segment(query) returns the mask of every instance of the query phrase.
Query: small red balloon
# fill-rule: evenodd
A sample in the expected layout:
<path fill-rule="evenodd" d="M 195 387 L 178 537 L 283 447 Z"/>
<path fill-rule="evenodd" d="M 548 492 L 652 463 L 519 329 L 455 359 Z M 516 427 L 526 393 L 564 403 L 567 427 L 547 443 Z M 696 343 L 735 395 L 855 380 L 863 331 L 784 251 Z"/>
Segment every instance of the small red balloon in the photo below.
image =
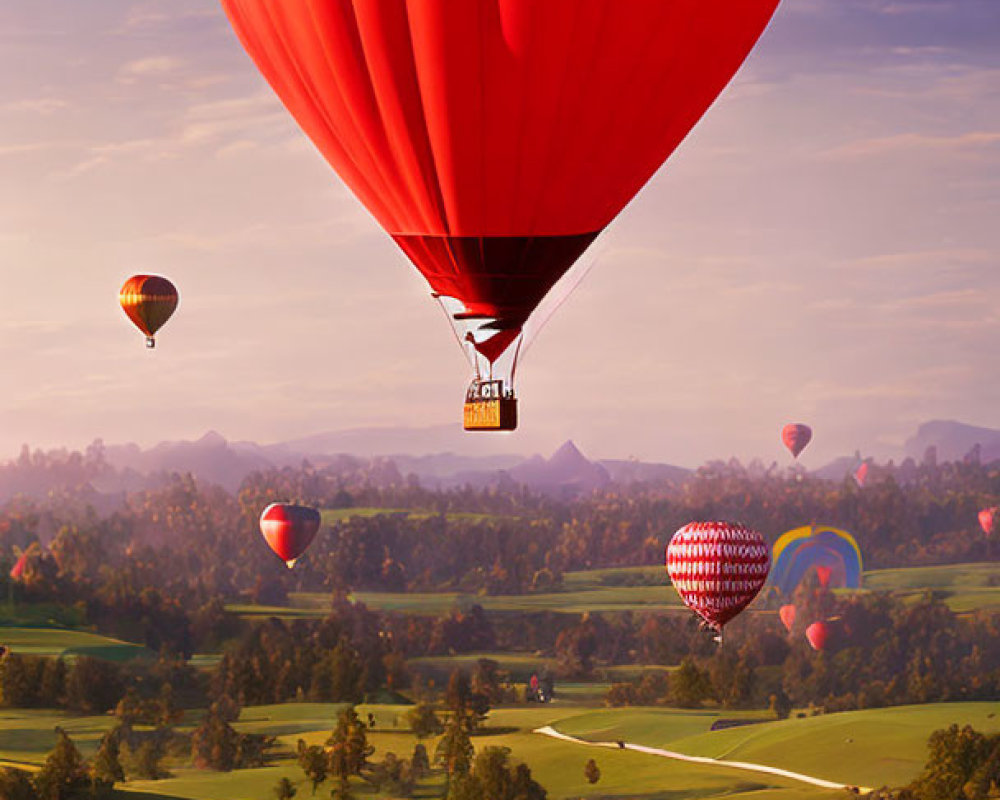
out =
<path fill-rule="evenodd" d="M 813 649 L 817 651 L 824 651 L 826 648 L 831 631 L 827 622 L 816 622 L 807 627 L 805 633 L 808 640 Z"/>
<path fill-rule="evenodd" d="M 281 503 L 273 503 L 266 508 L 260 517 L 260 529 L 269 546 L 291 568 L 309 547 L 320 527 L 321 517 L 316 509 L 305 506 Z"/>
<path fill-rule="evenodd" d="M 986 535 L 991 535 L 995 528 L 997 514 L 1000 512 L 1000 508 L 996 507 L 990 507 L 980 511 L 978 515 L 979 522 L 983 530 Z"/>
<path fill-rule="evenodd" d="M 781 433 L 782 441 L 796 459 L 812 439 L 812 431 L 810 427 L 801 423 L 791 423 L 784 426 Z"/>
<path fill-rule="evenodd" d="M 817 576 L 821 587 L 826 588 L 829 586 L 830 577 L 832 572 L 832 568 L 828 566 L 817 566 L 816 569 Z"/>
<path fill-rule="evenodd" d="M 869 470 L 868 462 L 863 462 L 856 470 L 853 477 L 859 488 L 864 488 L 866 483 Z"/>
<path fill-rule="evenodd" d="M 794 605 L 790 604 L 787 604 L 780 607 L 779 612 L 779 617 L 786 628 L 787 631 L 791 632 L 796 616 L 796 609 Z"/>
<path fill-rule="evenodd" d="M 11 579 L 19 580 L 23 577 L 26 569 L 28 557 L 28 553 L 26 552 L 21 554 L 11 570 L 9 574 Z"/>

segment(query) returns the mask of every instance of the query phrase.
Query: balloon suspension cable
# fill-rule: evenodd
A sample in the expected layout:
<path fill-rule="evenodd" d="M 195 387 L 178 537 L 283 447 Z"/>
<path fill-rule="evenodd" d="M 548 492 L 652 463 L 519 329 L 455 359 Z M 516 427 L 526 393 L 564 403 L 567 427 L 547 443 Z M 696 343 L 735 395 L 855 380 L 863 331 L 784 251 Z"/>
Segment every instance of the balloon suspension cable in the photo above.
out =
<path fill-rule="evenodd" d="M 151 349 L 155 347 L 155 338 L 152 336 L 146 336 L 146 347 Z"/>
<path fill-rule="evenodd" d="M 522 332 L 522 335 L 518 337 L 510 371 L 511 389 L 513 391 L 513 384 L 517 366 L 523 343 L 524 345 L 524 337 Z"/>

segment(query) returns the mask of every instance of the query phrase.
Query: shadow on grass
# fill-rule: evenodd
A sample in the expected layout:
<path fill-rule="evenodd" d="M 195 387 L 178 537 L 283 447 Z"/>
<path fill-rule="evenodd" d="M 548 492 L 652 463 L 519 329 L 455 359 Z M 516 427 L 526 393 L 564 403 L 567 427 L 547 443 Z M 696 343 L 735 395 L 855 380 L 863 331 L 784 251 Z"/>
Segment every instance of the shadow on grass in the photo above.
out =
<path fill-rule="evenodd" d="M 689 789 L 679 789 L 640 794 L 625 794 L 587 795 L 585 800 L 689 800 L 692 796 Z M 711 800 L 715 798 L 723 798 L 776 788 L 776 785 L 753 782 L 741 782 L 713 793 L 697 795 L 704 800 Z"/>
<path fill-rule="evenodd" d="M 515 726 L 491 726 L 487 727 L 478 728 L 470 733 L 470 738 L 496 736 L 513 734 L 518 732 L 522 729 Z"/>

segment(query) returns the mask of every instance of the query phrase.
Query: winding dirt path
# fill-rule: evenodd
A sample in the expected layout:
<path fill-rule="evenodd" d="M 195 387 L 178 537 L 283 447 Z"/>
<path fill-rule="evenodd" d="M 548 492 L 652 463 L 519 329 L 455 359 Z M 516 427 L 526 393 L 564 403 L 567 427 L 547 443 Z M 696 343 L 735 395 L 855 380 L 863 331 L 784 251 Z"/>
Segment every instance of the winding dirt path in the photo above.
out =
<path fill-rule="evenodd" d="M 828 789 L 857 789 L 860 794 L 867 794 L 874 790 L 869 787 L 848 785 L 770 766 L 746 762 L 715 759 L 707 757 L 689 755 L 677 752 L 626 742 L 593 742 L 577 738 L 560 732 L 549 726 L 545 726 L 533 732 L 554 738 L 586 746 L 614 749 L 624 749 L 676 760 L 714 766 L 720 766 L 759 773 L 774 775 Z"/>

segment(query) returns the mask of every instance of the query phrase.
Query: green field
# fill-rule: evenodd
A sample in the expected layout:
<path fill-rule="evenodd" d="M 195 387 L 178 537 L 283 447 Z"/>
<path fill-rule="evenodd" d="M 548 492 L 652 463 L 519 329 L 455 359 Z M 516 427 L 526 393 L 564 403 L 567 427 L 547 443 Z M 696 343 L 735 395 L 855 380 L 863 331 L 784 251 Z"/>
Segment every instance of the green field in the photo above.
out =
<path fill-rule="evenodd" d="M 636 677 L 646 666 L 620 665 L 600 670 L 598 683 L 558 684 L 553 704 L 502 708 L 490 712 L 487 730 L 473 740 L 477 748 L 494 744 L 510 748 L 513 757 L 528 763 L 553 800 L 690 800 L 725 797 L 737 800 L 820 800 L 846 797 L 845 792 L 820 789 L 788 779 L 715 765 L 691 764 L 627 750 L 592 748 L 535 734 L 533 729 L 549 724 L 565 734 L 592 741 L 625 741 L 701 756 L 768 765 L 840 782 L 872 786 L 899 785 L 912 779 L 923 766 L 928 734 L 952 723 L 968 723 L 985 732 L 1000 732 L 997 703 L 940 704 L 854 712 L 773 721 L 713 732 L 711 726 L 718 718 L 764 717 L 764 713 L 656 708 L 606 709 L 600 703 L 610 682 Z M 138 781 L 122 786 L 125 800 L 270 800 L 276 780 L 286 776 L 298 784 L 300 798 L 313 797 L 291 755 L 298 739 L 321 744 L 329 735 L 341 706 L 333 704 L 292 703 L 244 708 L 237 729 L 278 737 L 277 762 L 266 769 L 221 773 L 199 771 L 182 764 L 167 764 L 175 776 L 162 782 Z M 440 614 L 477 603 L 490 612 L 661 610 L 686 614 L 659 566 L 567 572 L 562 591 L 520 596 L 483 596 L 470 594 L 357 592 L 354 597 L 370 606 L 419 614 Z M 929 589 L 943 594 L 956 611 L 1000 605 L 1000 565 L 984 564 L 869 571 L 865 576 L 865 591 L 887 591 L 914 599 Z M 113 722 L 111 717 L 72 717 L 48 710 L 0 711 L 0 762 L 36 767 L 55 741 L 54 726 L 65 727 L 86 757 Z M 0 642 L 21 653 L 54 656 L 94 655 L 119 660 L 149 654 L 140 646 L 65 627 L 45 627 L 44 611 L 15 609 L 30 626 L 0 628 Z M 492 658 L 519 683 L 552 660 L 527 653 L 489 652 L 411 659 L 410 666 L 442 683 L 456 666 L 468 669 L 481 657 Z M 370 736 L 379 760 L 389 751 L 408 758 L 417 740 L 407 730 L 407 706 L 374 705 L 358 707 L 364 720 L 371 711 L 377 723 Z M 247 616 L 322 617 L 329 611 L 328 594 L 292 594 L 289 607 L 234 605 L 229 608 Z M 418 788 L 417 797 L 440 797 L 442 778 L 436 774 Z M 589 758 L 596 758 L 603 775 L 596 785 L 587 784 L 582 767 Z M 203 653 L 194 662 L 209 669 L 219 656 Z M 358 783 L 355 794 L 374 800 L 380 796 Z M 334 513 L 383 513 L 387 509 L 343 509 Z M 315 797 L 328 797 L 330 786 L 323 786 Z M 196 713 L 184 721 L 189 731 Z"/>
<path fill-rule="evenodd" d="M 685 609 L 671 586 L 637 586 L 537 594 L 492 596 L 451 592 L 429 593 L 396 593 L 365 591 L 354 591 L 350 597 L 373 609 L 432 616 L 446 614 L 456 608 L 469 608 L 475 604 L 490 612 L 552 612 L 577 614 L 587 612 L 662 611 L 681 612 Z M 317 618 L 327 616 L 330 597 L 324 594 L 296 593 L 290 596 L 290 606 L 262 606 L 240 603 L 227 605 L 227 610 L 246 617 Z"/>
<path fill-rule="evenodd" d="M 847 796 L 842 792 L 816 788 L 793 780 L 714 765 L 690 764 L 632 751 L 591 748 L 534 734 L 532 730 L 548 724 L 569 735 L 594 741 L 623 740 L 695 755 L 765 764 L 842 782 L 873 786 L 906 783 L 922 769 L 928 734 L 952 723 L 969 723 L 981 731 L 1000 731 L 994 703 L 941 704 L 843 713 L 777 721 L 713 732 L 708 729 L 721 715 L 731 719 L 741 714 L 656 708 L 612 710 L 555 704 L 544 706 L 496 709 L 490 713 L 485 731 L 473 739 L 476 749 L 495 745 L 509 747 L 514 758 L 526 762 L 552 798 L 647 798 L 651 800 L 681 800 L 724 796 L 738 800 L 820 800 Z M 183 798 L 187 800 L 266 800 L 278 778 L 285 776 L 298 783 L 301 797 L 312 796 L 302 774 L 290 756 L 299 737 L 311 744 L 326 741 L 341 705 L 304 703 L 244 708 L 237 728 L 279 737 L 279 760 L 271 767 L 222 774 L 173 765 L 173 777 L 162 781 L 137 781 L 122 785 L 126 799 L 143 792 L 147 798 Z M 106 717 L 69 717 L 46 711 L 8 711 L 0 714 L 0 759 L 22 765 L 39 764 L 54 741 L 53 726 L 62 725 L 87 755 L 113 720 Z M 369 736 L 378 760 L 390 751 L 407 758 L 417 740 L 406 729 L 406 706 L 359 706 L 361 717 L 373 712 L 377 724 Z M 591 786 L 584 778 L 583 765 L 593 757 L 602 771 L 599 783 Z M 418 790 L 418 796 L 435 797 L 440 793 L 441 776 L 432 776 Z M 356 788 L 365 797 L 378 797 L 359 784 Z M 328 796 L 329 787 L 321 787 L 316 796 Z M 424 742 L 433 753 L 433 739 Z"/>
<path fill-rule="evenodd" d="M 653 747 L 664 747 L 691 755 L 764 764 L 800 772 L 822 778 L 873 786 L 904 784 L 924 766 L 928 733 L 954 723 L 969 724 L 981 732 L 1000 732 L 997 703 L 979 702 L 896 707 L 791 719 L 712 732 L 706 731 L 715 715 L 693 712 L 694 716 L 678 720 L 678 713 L 655 710 L 617 710 L 570 720 L 557 726 L 560 731 L 587 739 L 624 738 Z"/>
<path fill-rule="evenodd" d="M 388 516 L 405 518 L 411 520 L 424 520 L 439 516 L 438 512 L 401 509 L 370 507 L 323 509 L 321 513 L 322 524 L 329 525 L 356 517 L 365 518 L 380 516 Z M 447 512 L 444 516 L 449 521 L 480 521 L 494 519 L 516 519 L 513 517 L 503 517 L 491 514 L 471 512 Z"/>
<path fill-rule="evenodd" d="M 955 612 L 964 613 L 982 609 L 1000 610 L 1000 562 L 990 563 L 964 564 L 877 570 L 866 572 L 862 585 L 866 591 L 890 591 L 899 596 L 917 598 L 921 596 L 928 590 L 933 590 Z"/>
<path fill-rule="evenodd" d="M 351 597 L 374 609 L 433 616 L 445 614 L 454 609 L 479 605 L 488 612 L 548 612 L 567 613 L 641 611 L 684 612 L 684 607 L 661 567 L 631 567 L 567 572 L 561 590 L 547 593 L 512 595 L 491 595 L 454 592 L 399 592 L 355 591 Z M 917 598 L 929 589 L 939 593 L 953 610 L 960 613 L 981 609 L 1000 609 L 1000 564 L 971 564 L 869 571 L 864 575 L 863 591 L 889 591 L 904 597 Z M 275 616 L 287 619 L 321 617 L 328 613 L 329 595 L 317 593 L 293 593 L 287 606 L 259 606 L 248 604 L 230 604 L 229 610 L 247 617 Z"/>
<path fill-rule="evenodd" d="M 974 588 L 1000 588 L 1000 562 L 989 563 L 963 564 L 876 570 L 865 572 L 863 586 L 868 589 L 890 591 L 924 589 L 953 589 L 964 590 Z"/>
<path fill-rule="evenodd" d="M 62 657 L 89 656 L 112 661 L 125 661 L 142 657 L 152 657 L 152 653 L 142 646 L 105 637 L 84 631 L 56 628 L 30 628 L 0 627 L 0 643 L 17 654 Z"/>

